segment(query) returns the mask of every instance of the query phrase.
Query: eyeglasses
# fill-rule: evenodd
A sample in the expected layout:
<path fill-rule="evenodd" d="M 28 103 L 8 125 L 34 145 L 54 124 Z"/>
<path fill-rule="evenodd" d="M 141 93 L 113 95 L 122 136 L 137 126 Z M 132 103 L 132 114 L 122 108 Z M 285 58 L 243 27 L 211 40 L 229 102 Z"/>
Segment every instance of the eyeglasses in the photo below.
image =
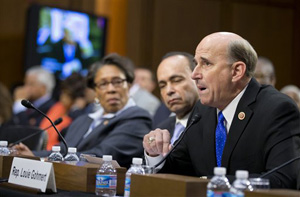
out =
<path fill-rule="evenodd" d="M 119 78 L 117 79 L 113 79 L 112 81 L 108 82 L 109 81 L 104 81 L 97 83 L 95 83 L 95 85 L 98 89 L 103 90 L 107 88 L 109 84 L 112 84 L 115 88 L 119 88 L 122 87 L 122 86 L 126 80 L 127 79 L 123 79 Z"/>

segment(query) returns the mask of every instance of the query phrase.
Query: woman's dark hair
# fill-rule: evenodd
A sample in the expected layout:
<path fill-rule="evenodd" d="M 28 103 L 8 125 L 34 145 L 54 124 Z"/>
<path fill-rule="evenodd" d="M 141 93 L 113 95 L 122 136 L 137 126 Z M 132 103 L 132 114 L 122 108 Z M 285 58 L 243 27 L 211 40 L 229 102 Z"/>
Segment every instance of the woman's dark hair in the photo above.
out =
<path fill-rule="evenodd" d="M 86 85 L 85 78 L 78 73 L 74 73 L 76 72 L 73 73 L 61 83 L 61 89 L 62 91 L 66 91 L 72 99 L 81 98 L 79 97 L 84 97 L 85 93 Z"/>
<path fill-rule="evenodd" d="M 102 60 L 95 63 L 91 65 L 87 76 L 87 85 L 88 87 L 93 89 L 95 86 L 94 79 L 98 70 L 105 65 L 114 65 L 116 66 L 125 74 L 126 80 L 128 83 L 132 84 L 134 80 L 134 64 L 129 58 L 122 56 L 121 56 L 116 53 L 112 53 L 104 57 Z"/>

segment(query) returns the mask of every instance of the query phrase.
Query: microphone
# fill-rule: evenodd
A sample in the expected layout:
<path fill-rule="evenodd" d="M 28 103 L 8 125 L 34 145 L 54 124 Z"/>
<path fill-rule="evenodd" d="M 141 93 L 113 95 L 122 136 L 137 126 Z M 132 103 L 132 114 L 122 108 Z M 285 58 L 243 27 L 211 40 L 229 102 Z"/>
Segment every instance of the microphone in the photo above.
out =
<path fill-rule="evenodd" d="M 192 125 L 200 120 L 201 116 L 199 114 L 195 114 L 191 120 L 190 124 L 187 126 L 181 134 L 179 138 L 176 140 L 174 145 L 171 150 L 167 153 L 165 157 L 155 165 L 154 164 L 154 168 L 156 168 L 165 161 L 178 145 L 182 140 L 184 136 L 187 132 L 187 131 Z"/>
<path fill-rule="evenodd" d="M 263 178 L 273 173 L 274 172 L 275 172 L 280 169 L 297 160 L 300 159 L 300 156 L 299 156 L 297 157 L 296 157 L 280 165 L 276 167 L 264 174 L 259 177 L 259 178 Z"/>
<path fill-rule="evenodd" d="M 49 120 L 49 121 L 59 136 L 62 140 L 63 144 L 64 143 L 66 150 L 64 156 L 66 156 L 68 151 L 68 146 L 64 138 L 61 134 L 57 129 L 56 127 L 50 118 L 44 113 L 37 108 L 35 107 L 34 106 L 30 101 L 26 100 L 22 100 L 21 103 L 21 104 L 27 108 L 31 108 L 37 111 Z"/>
<path fill-rule="evenodd" d="M 43 129 L 29 135 L 15 142 L 10 144 L 9 147 L 11 147 L 17 144 L 30 138 L 41 133 L 42 132 L 50 128 L 51 127 L 53 126 L 51 125 Z M 63 120 L 61 117 L 59 118 L 54 121 L 54 125 L 59 125 Z"/>

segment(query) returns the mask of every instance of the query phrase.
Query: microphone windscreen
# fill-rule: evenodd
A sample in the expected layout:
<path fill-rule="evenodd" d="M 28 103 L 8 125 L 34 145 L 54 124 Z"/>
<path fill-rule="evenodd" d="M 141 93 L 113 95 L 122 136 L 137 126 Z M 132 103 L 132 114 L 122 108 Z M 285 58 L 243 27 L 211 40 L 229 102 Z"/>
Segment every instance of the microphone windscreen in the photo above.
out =
<path fill-rule="evenodd" d="M 201 116 L 199 114 L 195 114 L 192 120 L 192 122 L 198 122 L 200 120 Z"/>
<path fill-rule="evenodd" d="M 33 107 L 32 103 L 27 100 L 23 100 L 22 99 L 21 104 L 27 108 L 33 108 Z"/>
<path fill-rule="evenodd" d="M 56 125 L 60 124 L 63 120 L 61 117 L 57 119 L 54 121 L 54 124 Z"/>

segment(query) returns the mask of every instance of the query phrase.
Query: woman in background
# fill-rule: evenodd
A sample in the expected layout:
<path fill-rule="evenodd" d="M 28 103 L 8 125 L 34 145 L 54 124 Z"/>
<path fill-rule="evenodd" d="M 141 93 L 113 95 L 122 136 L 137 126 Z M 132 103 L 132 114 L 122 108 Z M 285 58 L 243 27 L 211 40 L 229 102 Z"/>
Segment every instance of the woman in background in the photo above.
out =
<path fill-rule="evenodd" d="M 59 101 L 54 104 L 49 110 L 47 114 L 50 119 L 54 121 L 59 118 L 61 118 L 64 120 L 60 124 L 56 126 L 60 132 L 68 127 L 71 123 L 74 118 L 69 116 L 69 113 L 75 110 L 79 110 L 85 107 L 86 103 L 84 98 L 85 94 L 86 84 L 84 77 L 77 73 L 72 73 L 69 77 L 62 81 L 61 88 L 61 92 L 60 96 Z M 46 150 L 51 150 L 53 145 L 59 144 L 59 137 L 53 127 L 52 127 L 47 130 L 48 138 L 47 144 L 46 146 Z M 40 128 L 45 128 L 50 125 L 49 121 L 45 118 L 41 121 Z"/>

